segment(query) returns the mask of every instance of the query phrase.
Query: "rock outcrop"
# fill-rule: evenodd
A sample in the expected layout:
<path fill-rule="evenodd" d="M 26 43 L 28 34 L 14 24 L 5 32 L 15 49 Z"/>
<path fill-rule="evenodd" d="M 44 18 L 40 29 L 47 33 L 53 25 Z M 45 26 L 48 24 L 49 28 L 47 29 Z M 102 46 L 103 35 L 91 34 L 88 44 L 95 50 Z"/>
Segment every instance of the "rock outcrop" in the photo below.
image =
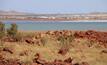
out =
<path fill-rule="evenodd" d="M 77 38 L 85 38 L 89 40 L 98 42 L 105 47 L 107 47 L 107 32 L 102 32 L 90 30 L 85 32 L 81 31 L 79 32 L 75 32 L 74 36 Z"/>

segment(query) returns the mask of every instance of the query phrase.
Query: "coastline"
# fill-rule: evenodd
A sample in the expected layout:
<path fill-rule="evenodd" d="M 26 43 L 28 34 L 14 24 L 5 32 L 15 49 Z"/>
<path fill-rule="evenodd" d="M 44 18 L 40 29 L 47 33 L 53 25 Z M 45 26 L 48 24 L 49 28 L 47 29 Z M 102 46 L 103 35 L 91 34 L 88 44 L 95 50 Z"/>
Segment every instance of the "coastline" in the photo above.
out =
<path fill-rule="evenodd" d="M 50 32 L 53 31 L 51 32 L 56 31 L 67 31 L 78 32 L 76 31 L 80 32 L 78 31 L 85 32 L 90 30 L 18 30 L 18 32 L 23 32 L 27 33 L 25 32 L 29 33 L 36 32 L 40 33 L 44 33 L 50 31 Z M 94 30 L 92 31 L 103 32 L 107 32 L 107 29 L 106 31 L 104 30 Z"/>
<path fill-rule="evenodd" d="M 7 20 L 0 19 L 0 21 L 24 21 L 29 22 L 27 21 L 36 22 L 107 22 L 107 20 L 96 20 L 98 19 L 94 20 L 47 20 L 49 19 L 45 20 L 40 20 L 42 19 L 36 20 L 38 19 L 33 20 L 27 19 L 29 20 L 25 20 L 17 19 L 19 20 L 15 19 L 5 19 Z"/>

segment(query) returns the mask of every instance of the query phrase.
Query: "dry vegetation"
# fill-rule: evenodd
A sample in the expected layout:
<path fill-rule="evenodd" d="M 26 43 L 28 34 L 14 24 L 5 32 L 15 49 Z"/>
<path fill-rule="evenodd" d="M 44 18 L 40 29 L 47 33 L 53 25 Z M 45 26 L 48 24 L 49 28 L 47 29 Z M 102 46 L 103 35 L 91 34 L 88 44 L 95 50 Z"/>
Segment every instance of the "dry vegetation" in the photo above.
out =
<path fill-rule="evenodd" d="M 73 31 L 63 30 L 61 31 L 54 31 L 36 32 L 17 32 L 17 34 L 16 35 L 12 37 L 8 36 L 3 37 L 0 42 L 0 65 L 107 65 L 107 32 L 88 31 L 86 31 L 78 32 L 80 31 Z"/>
<path fill-rule="evenodd" d="M 34 35 L 34 33 L 27 33 L 23 32 L 25 33 L 20 33 L 20 35 L 24 35 L 21 37 L 29 37 L 23 40 L 23 41 L 15 42 L 10 42 L 2 41 L 0 44 L 0 51 L 1 49 L 0 55 L 6 60 L 18 60 L 20 63 L 30 65 L 33 63 L 34 63 L 34 59 L 36 54 L 38 53 L 40 55 L 40 59 L 45 60 L 47 62 L 52 62 L 56 59 L 58 60 L 62 60 L 62 62 L 65 58 L 66 59 L 70 57 L 73 59 L 72 64 L 86 62 L 90 65 L 106 65 L 107 63 L 107 53 L 103 53 L 102 50 L 107 50 L 104 46 L 100 45 L 99 42 L 93 42 L 87 39 L 80 38 L 76 38 L 72 36 L 73 34 L 73 33 L 67 36 L 68 35 L 64 35 L 60 34 L 62 35 L 57 34 L 60 36 L 55 36 L 53 33 L 53 32 L 40 33 L 36 33 L 36 31 Z M 58 53 L 60 49 L 61 51 L 62 49 L 62 53 Z M 30 42 L 27 42 L 24 40 L 28 40 Z M 39 43 L 40 45 L 37 44 Z M 64 51 L 64 55 L 63 53 Z M 72 37 L 69 37 L 70 36 Z M 65 50 L 66 49 L 68 50 Z"/>

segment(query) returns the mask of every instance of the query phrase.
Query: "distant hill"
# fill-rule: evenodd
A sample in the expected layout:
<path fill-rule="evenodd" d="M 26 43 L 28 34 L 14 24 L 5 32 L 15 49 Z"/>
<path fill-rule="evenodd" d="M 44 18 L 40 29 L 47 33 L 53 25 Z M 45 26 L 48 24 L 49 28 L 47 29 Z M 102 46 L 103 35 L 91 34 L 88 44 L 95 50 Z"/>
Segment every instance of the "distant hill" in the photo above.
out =
<path fill-rule="evenodd" d="M 27 13 L 23 12 L 11 11 L 0 11 L 0 15 L 31 15 L 35 13 Z"/>
<path fill-rule="evenodd" d="M 107 12 L 98 12 L 84 13 L 44 13 L 46 14 L 40 13 L 42 14 L 38 13 L 28 13 L 24 12 L 10 11 L 0 11 L 0 20 L 34 20 L 38 21 L 36 20 L 41 21 L 67 21 L 82 20 L 107 20 Z"/>
<path fill-rule="evenodd" d="M 101 14 L 104 15 L 102 14 L 107 14 L 107 12 L 96 12 L 84 13 L 58 13 L 54 14 L 56 13 L 52 14 L 54 13 L 50 14 L 52 13 L 48 14 L 50 13 L 46 14 L 42 14 L 32 13 L 23 12 L 13 11 L 4 11 L 0 10 L 0 15 L 47 15 L 52 16 L 50 15 L 55 16 L 61 16 L 59 15 L 63 16 L 62 15 L 66 16 L 75 15 L 93 15 L 91 14 L 95 15 L 99 14 L 97 15 Z"/>

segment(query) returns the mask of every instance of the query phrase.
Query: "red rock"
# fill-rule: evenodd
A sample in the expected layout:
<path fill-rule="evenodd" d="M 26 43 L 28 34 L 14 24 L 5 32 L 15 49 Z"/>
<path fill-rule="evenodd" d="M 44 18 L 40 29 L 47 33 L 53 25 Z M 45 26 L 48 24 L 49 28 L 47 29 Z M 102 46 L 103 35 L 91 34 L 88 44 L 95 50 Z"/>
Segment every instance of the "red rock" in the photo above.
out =
<path fill-rule="evenodd" d="M 8 52 L 12 54 L 13 54 L 13 49 L 9 48 L 3 48 L 3 51 Z"/>
<path fill-rule="evenodd" d="M 104 44 L 101 44 L 105 47 L 107 47 L 107 32 L 102 32 L 90 30 L 85 32 L 84 31 L 76 32 L 75 32 L 74 36 L 77 38 L 88 38 L 86 39 L 90 40 L 97 42 L 100 42 Z"/>
<path fill-rule="evenodd" d="M 58 53 L 62 55 L 65 55 L 68 51 L 70 49 L 65 48 L 61 48 Z"/>
<path fill-rule="evenodd" d="M 67 63 L 72 63 L 73 58 L 72 60 L 71 57 L 68 58 L 63 61 Z"/>
<path fill-rule="evenodd" d="M 83 62 L 79 65 L 89 65 L 87 62 Z"/>

